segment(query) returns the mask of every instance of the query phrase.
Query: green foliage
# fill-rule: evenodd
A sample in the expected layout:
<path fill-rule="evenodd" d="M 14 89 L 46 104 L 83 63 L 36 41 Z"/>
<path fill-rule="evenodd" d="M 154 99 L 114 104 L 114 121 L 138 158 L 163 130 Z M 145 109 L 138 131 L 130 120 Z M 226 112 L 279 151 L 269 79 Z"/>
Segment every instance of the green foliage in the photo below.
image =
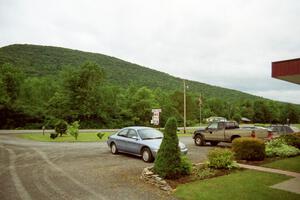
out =
<path fill-rule="evenodd" d="M 206 167 L 204 168 L 195 168 L 194 172 L 199 179 L 203 179 L 208 178 L 214 175 L 215 175 L 216 172 L 215 169 Z"/>
<path fill-rule="evenodd" d="M 23 80 L 23 73 L 12 65 L 8 63 L 3 63 L 5 64 L 0 65 L 0 84 L 1 90 L 0 103 L 8 104 L 9 106 L 13 106 L 19 95 L 20 91 L 20 87 Z"/>
<path fill-rule="evenodd" d="M 97 136 L 101 141 L 102 139 L 105 134 L 106 133 L 99 132 L 98 134 L 97 132 Z"/>
<path fill-rule="evenodd" d="M 117 128 L 132 125 L 148 125 L 152 114 L 151 108 L 162 108 L 160 125 L 164 126 L 169 117 L 173 116 L 177 119 L 179 127 L 183 125 L 183 105 L 182 80 L 172 76 L 115 58 L 99 54 L 84 52 L 61 48 L 31 45 L 11 45 L 0 48 L 0 115 L 1 119 L 0 128 L 23 128 L 29 127 L 38 128 L 47 123 L 52 127 L 51 119 L 60 118 L 69 121 L 80 120 L 82 128 Z M 187 93 L 187 125 L 193 125 L 199 122 L 199 111 L 198 100 L 200 91 L 202 96 L 202 119 L 217 115 L 232 119 L 238 119 L 241 115 L 257 122 L 285 122 L 288 117 L 291 123 L 299 122 L 300 110 L 299 105 L 288 104 L 271 101 L 245 93 L 191 81 L 185 81 L 188 86 Z"/>
<path fill-rule="evenodd" d="M 135 124 L 140 125 L 142 125 L 146 123 L 149 124 L 152 115 L 151 112 L 152 109 L 158 107 L 158 105 L 155 101 L 154 95 L 151 90 L 145 87 L 141 87 L 143 88 L 138 89 L 136 93 L 133 95 L 132 99 L 132 103 L 130 107 L 133 113 L 134 112 L 135 112 L 135 116 L 134 120 Z"/>
<path fill-rule="evenodd" d="M 211 150 L 210 150 L 208 154 L 209 166 L 209 167 L 219 169 L 230 169 L 235 167 L 234 159 L 234 155 L 232 151 L 228 149 L 220 148 L 215 148 Z"/>
<path fill-rule="evenodd" d="M 158 174 L 163 178 L 174 179 L 180 177 L 181 173 L 181 161 L 178 137 L 176 132 L 177 130 L 177 123 L 175 118 L 169 118 L 165 126 L 165 134 L 159 149 L 157 155 L 154 165 L 154 172 Z"/>
<path fill-rule="evenodd" d="M 76 139 L 74 140 L 77 140 L 79 133 L 79 126 L 80 126 L 78 121 L 73 122 L 71 125 L 68 126 L 67 133 L 71 135 Z"/>
<path fill-rule="evenodd" d="M 67 122 L 63 120 L 58 120 L 55 125 L 55 131 L 58 135 L 59 133 L 61 137 L 63 135 L 61 134 L 66 134 L 66 133 L 68 126 Z"/>
<path fill-rule="evenodd" d="M 300 150 L 297 148 L 293 146 L 287 145 L 287 144 L 284 138 L 279 138 L 272 140 L 268 142 L 267 141 L 266 148 L 266 155 L 269 157 L 277 157 L 275 156 L 284 157 L 288 157 L 295 156 L 300 154 Z"/>
<path fill-rule="evenodd" d="M 192 164 L 191 160 L 188 159 L 187 156 L 181 156 L 181 160 L 180 165 L 181 175 L 187 175 L 191 174 L 192 170 Z"/>
<path fill-rule="evenodd" d="M 287 144 L 291 146 L 293 146 L 299 149 L 300 149 L 300 133 L 295 133 L 291 134 L 281 135 L 280 138 L 284 139 L 286 143 Z"/>
<path fill-rule="evenodd" d="M 265 156 L 265 146 L 264 141 L 256 138 L 238 138 L 234 140 L 232 144 L 232 149 L 235 153 L 235 157 L 240 160 L 248 160 L 253 161 L 260 160 L 264 160 Z"/>

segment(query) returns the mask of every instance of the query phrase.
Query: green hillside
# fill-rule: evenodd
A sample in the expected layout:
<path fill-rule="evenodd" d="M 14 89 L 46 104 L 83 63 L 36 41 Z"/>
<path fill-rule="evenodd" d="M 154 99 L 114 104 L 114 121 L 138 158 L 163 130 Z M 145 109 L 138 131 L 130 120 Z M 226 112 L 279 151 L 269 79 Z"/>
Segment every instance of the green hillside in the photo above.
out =
<path fill-rule="evenodd" d="M 29 76 L 42 76 L 52 74 L 56 74 L 66 65 L 77 67 L 88 60 L 96 63 L 104 69 L 106 77 L 109 83 L 124 87 L 133 84 L 140 87 L 146 86 L 152 89 L 159 87 L 164 90 L 180 90 L 182 87 L 182 80 L 178 78 L 165 73 L 154 70 L 144 67 L 112 57 L 101 54 L 80 51 L 57 47 L 30 45 L 21 45 L 17 44 L 0 48 L 0 64 L 7 63 L 11 63 L 18 67 L 22 68 Z M 204 96 L 221 98 L 227 100 L 236 100 L 237 98 L 250 99 L 257 99 L 258 97 L 238 91 L 219 87 L 193 81 L 189 81 L 189 91 L 197 93 L 201 92 Z"/>
<path fill-rule="evenodd" d="M 183 125 L 183 84 L 182 79 L 154 70 L 102 54 L 85 52 L 63 48 L 33 45 L 12 45 L 0 48 L 0 128 L 40 128 L 44 126 L 51 128 L 60 122 L 66 121 L 70 123 L 79 119 L 81 128 L 116 128 L 131 125 L 150 125 L 152 108 L 161 108 L 160 123 L 162 127 L 169 117 L 177 117 L 179 127 Z M 187 126 L 196 126 L 200 119 L 199 94 L 202 93 L 201 120 L 213 116 L 221 116 L 238 121 L 244 116 L 255 122 L 268 123 L 284 123 L 288 118 L 292 124 L 300 121 L 300 106 L 266 99 L 238 91 L 219 87 L 193 81 L 187 81 L 189 88 L 187 92 Z"/>

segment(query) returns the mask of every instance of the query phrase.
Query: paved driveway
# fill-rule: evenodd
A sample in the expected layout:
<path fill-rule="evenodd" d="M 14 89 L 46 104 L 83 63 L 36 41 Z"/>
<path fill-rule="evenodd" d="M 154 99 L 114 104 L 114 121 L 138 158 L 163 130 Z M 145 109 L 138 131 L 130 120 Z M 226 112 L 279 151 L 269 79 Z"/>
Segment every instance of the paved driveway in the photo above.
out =
<path fill-rule="evenodd" d="M 139 199 L 175 199 L 173 197 L 148 184 L 143 183 L 139 178 L 143 168 L 151 165 L 136 157 L 122 154 L 120 155 L 112 155 L 105 142 L 75 143 L 59 143 L 37 142 L 20 139 L 10 134 L 0 134 L 0 199 L 71 199 L 107 199 L 120 200 L 128 199 L 132 200 Z M 189 150 L 188 156 L 195 162 L 202 162 L 206 157 L 207 151 L 212 147 L 196 147 L 191 137 L 181 137 L 180 140 L 188 146 Z"/>

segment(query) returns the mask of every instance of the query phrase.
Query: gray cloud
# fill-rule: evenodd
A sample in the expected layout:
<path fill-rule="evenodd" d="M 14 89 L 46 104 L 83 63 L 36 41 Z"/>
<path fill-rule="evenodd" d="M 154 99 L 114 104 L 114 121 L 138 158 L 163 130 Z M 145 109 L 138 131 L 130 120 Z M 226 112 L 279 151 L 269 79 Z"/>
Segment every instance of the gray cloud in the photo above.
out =
<path fill-rule="evenodd" d="M 300 0 L 264 0 L 240 1 L 236 0 L 224 1 L 206 1 L 192 0 L 188 1 L 174 0 L 154 0 L 150 1 L 130 0 L 112 0 L 102 1 L 96 0 L 74 1 L 12 0 L 8 1 L 0 0 L 0 46 L 16 43 L 28 43 L 58 46 L 102 53 L 117 57 L 171 74 L 176 76 L 211 84 L 239 90 L 278 100 L 300 103 L 300 98 L 295 98 L 295 94 L 299 94 L 300 90 L 298 85 L 293 84 L 271 78 L 271 61 L 300 57 L 300 31 L 299 20 Z"/>

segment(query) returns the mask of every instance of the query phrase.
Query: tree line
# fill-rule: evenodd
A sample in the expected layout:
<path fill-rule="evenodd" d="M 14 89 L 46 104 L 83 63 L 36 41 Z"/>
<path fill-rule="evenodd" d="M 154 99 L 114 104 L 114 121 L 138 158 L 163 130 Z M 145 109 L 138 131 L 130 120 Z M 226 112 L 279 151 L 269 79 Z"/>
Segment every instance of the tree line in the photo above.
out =
<path fill-rule="evenodd" d="M 150 126 L 150 122 L 152 115 L 151 110 L 154 108 L 161 108 L 160 126 L 163 127 L 169 117 L 175 117 L 178 121 L 180 127 L 183 123 L 183 91 L 176 90 L 166 91 L 158 87 L 153 89 L 137 86 L 129 80 L 130 84 L 124 83 L 127 87 L 122 87 L 112 84 L 107 81 L 103 68 L 92 62 L 86 62 L 78 68 L 68 66 L 62 67 L 62 69 L 58 74 L 41 76 L 27 76 L 23 71 L 8 63 L 2 64 L 0 70 L 0 118 L 1 116 L 0 128 L 40 128 L 44 126 L 52 129 L 58 120 L 64 120 L 68 122 L 80 121 L 81 128 L 117 128 L 132 125 L 143 125 Z M 213 116 L 221 116 L 238 121 L 243 117 L 247 117 L 254 122 L 263 123 L 285 123 L 288 118 L 291 123 L 298 123 L 300 114 L 299 106 L 292 104 L 284 103 L 263 99 L 244 99 L 238 98 L 230 102 L 217 97 L 210 97 L 202 96 L 202 115 L 203 119 Z M 191 91 L 187 91 L 187 125 L 191 126 L 199 124 L 200 115 L 199 106 L 199 94 Z"/>

